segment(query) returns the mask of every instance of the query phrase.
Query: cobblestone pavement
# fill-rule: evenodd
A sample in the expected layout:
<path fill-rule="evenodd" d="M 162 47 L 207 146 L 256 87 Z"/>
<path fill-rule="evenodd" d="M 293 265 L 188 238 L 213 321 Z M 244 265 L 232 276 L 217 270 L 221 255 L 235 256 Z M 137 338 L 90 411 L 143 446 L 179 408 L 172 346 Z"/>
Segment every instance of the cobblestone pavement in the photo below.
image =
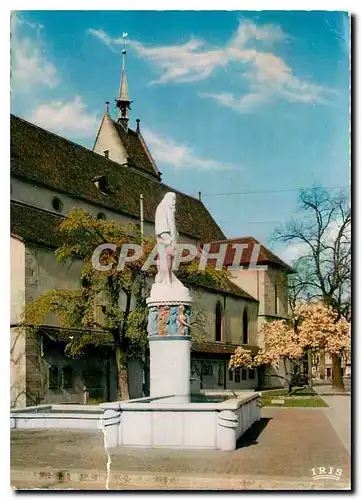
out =
<path fill-rule="evenodd" d="M 52 489 L 71 487 L 75 489 L 124 489 L 190 489 L 194 490 L 235 489 L 336 489 L 349 487 L 350 467 L 349 454 L 338 437 L 323 409 L 263 408 L 261 421 L 248 431 L 239 443 L 238 450 L 231 452 L 197 450 L 193 451 L 183 450 L 120 448 L 110 450 L 110 475 L 105 471 L 108 458 L 103 446 L 103 435 L 101 431 L 52 430 L 13 430 L 11 454 L 12 474 L 12 486 L 19 488 L 42 487 Z M 342 481 L 338 482 L 331 480 L 322 483 L 313 481 L 311 469 L 317 467 L 330 467 L 343 469 Z"/>

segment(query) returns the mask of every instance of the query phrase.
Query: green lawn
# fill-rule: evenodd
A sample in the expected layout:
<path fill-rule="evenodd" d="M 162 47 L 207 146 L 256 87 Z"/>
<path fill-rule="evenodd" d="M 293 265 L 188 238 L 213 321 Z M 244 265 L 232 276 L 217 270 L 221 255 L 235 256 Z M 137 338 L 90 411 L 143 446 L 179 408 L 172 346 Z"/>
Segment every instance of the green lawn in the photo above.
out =
<path fill-rule="evenodd" d="M 317 396 L 313 390 L 307 387 L 305 388 L 295 388 L 289 396 L 287 389 L 278 389 L 266 391 L 261 391 L 262 397 L 262 406 L 287 407 L 328 407 L 321 397 Z M 272 403 L 272 400 L 277 400 L 279 399 L 284 400 L 283 404 Z"/>
<path fill-rule="evenodd" d="M 313 390 L 307 387 L 295 387 L 292 391 L 290 395 L 291 396 L 313 396 L 316 394 Z M 271 396 L 288 396 L 288 390 L 286 389 L 275 389 L 273 390 L 261 391 L 262 395 L 266 397 Z"/>

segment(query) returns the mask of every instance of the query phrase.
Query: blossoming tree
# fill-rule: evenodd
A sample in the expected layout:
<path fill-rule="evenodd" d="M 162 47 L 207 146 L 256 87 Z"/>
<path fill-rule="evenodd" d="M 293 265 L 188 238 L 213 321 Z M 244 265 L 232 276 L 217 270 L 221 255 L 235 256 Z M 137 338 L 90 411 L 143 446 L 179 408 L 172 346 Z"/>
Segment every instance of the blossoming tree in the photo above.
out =
<path fill-rule="evenodd" d="M 333 356 L 341 357 L 347 354 L 350 348 L 350 330 L 348 322 L 342 317 L 340 318 L 332 308 L 320 302 L 311 302 L 307 303 L 301 303 L 297 305 L 290 320 L 276 320 L 263 324 L 260 331 L 264 338 L 264 346 L 253 359 L 250 352 L 241 346 L 237 348 L 230 360 L 229 366 L 230 370 L 240 366 L 251 368 L 263 366 L 273 366 L 278 369 L 282 361 L 285 369 L 285 377 L 279 376 L 288 382 L 289 393 L 295 384 L 295 377 L 299 370 L 300 364 L 308 352 L 316 352 L 322 349 Z M 334 380 L 334 386 L 343 388 L 343 384 L 342 380 Z"/>

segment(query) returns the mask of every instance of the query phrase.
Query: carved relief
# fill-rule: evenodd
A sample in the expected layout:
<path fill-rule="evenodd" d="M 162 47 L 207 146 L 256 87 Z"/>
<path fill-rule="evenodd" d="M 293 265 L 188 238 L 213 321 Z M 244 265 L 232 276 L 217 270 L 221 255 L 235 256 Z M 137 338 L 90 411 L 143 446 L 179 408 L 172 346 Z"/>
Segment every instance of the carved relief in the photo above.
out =
<path fill-rule="evenodd" d="M 185 306 L 183 305 L 179 305 L 178 308 L 178 315 L 177 319 L 178 327 L 178 334 L 181 335 L 188 335 L 189 328 L 189 324 L 187 320 L 187 317 L 185 313 Z"/>
<path fill-rule="evenodd" d="M 169 306 L 162 306 L 159 308 L 158 319 L 158 335 L 163 336 L 167 335 L 167 331 L 170 317 L 170 310 Z"/>

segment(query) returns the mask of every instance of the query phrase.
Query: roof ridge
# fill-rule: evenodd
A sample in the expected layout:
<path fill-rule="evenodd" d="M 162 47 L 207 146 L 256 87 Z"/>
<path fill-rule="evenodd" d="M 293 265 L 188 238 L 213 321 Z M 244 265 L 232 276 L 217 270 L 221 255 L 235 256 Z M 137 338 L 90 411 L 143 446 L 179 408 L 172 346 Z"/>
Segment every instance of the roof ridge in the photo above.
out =
<path fill-rule="evenodd" d="M 66 215 L 58 214 L 56 214 L 49 210 L 38 207 L 22 202 L 15 200 L 10 200 L 10 207 L 11 209 L 11 205 L 15 205 L 25 207 L 29 209 L 47 214 L 52 216 L 55 218 L 63 219 L 67 218 Z"/>
<path fill-rule="evenodd" d="M 251 239 L 260 244 L 266 248 L 262 243 L 252 236 L 245 236 L 245 237 L 227 238 L 228 239 L 218 240 L 214 240 L 208 243 L 215 243 L 230 242 L 242 239 Z"/>
<path fill-rule="evenodd" d="M 139 133 L 128 127 L 126 131 L 121 124 L 110 117 L 112 121 L 116 131 L 127 153 L 128 157 L 134 164 L 135 168 L 141 171 L 147 172 L 149 176 L 150 175 L 156 176 L 159 182 L 159 171 L 155 164 L 154 160 L 152 159 L 147 147 L 144 141 L 140 140 Z M 139 144 L 149 163 L 150 169 L 146 168 L 139 163 L 134 159 L 134 152 L 131 143 L 128 144 L 124 143 L 123 133 L 125 137 L 133 137 Z"/>
<path fill-rule="evenodd" d="M 155 161 L 147 145 L 145 140 L 142 135 L 140 130 L 137 132 L 135 132 L 147 155 L 149 159 L 152 164 L 155 171 L 158 176 L 161 177 L 161 173 L 157 166 Z"/>

